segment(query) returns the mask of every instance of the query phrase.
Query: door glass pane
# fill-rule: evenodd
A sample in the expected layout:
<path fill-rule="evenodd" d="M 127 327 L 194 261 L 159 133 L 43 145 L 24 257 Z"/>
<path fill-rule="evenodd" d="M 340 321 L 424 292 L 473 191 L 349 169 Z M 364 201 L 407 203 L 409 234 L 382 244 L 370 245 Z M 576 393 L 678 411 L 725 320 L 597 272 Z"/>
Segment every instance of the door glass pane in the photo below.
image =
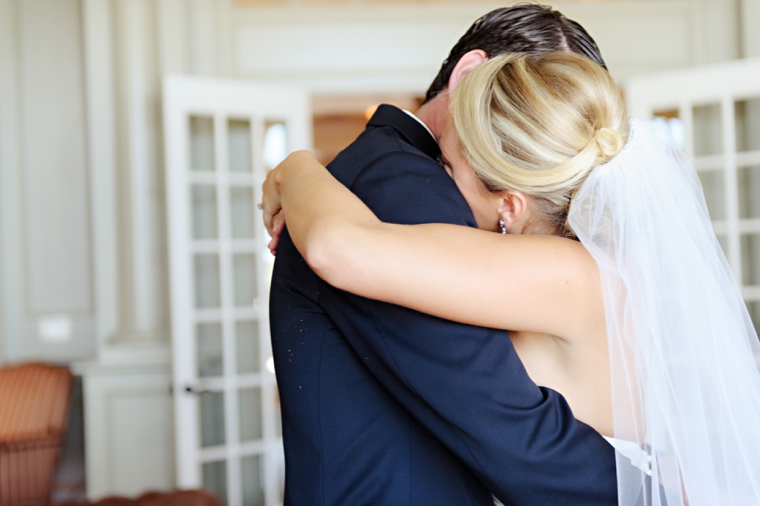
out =
<path fill-rule="evenodd" d="M 267 121 L 265 124 L 265 134 L 263 150 L 263 158 L 266 170 L 270 170 L 279 164 L 288 154 L 287 141 L 287 129 L 286 124 L 282 121 Z"/>
<path fill-rule="evenodd" d="M 670 109 L 655 112 L 654 115 L 656 121 L 660 121 L 666 128 L 669 132 L 671 137 L 679 147 L 684 148 L 685 140 L 685 133 L 682 121 L 679 118 L 679 113 L 677 109 Z"/>
<path fill-rule="evenodd" d="M 219 265 L 219 259 L 217 254 L 195 254 L 194 259 L 195 297 L 196 308 L 204 308 L 219 307 L 220 303 L 220 288 Z"/>
<path fill-rule="evenodd" d="M 251 148 L 250 141 L 251 137 L 250 130 L 250 122 L 243 120 L 230 120 L 228 124 L 229 148 L 229 157 L 230 171 L 235 172 L 251 172 L 252 168 L 251 161 Z"/>
<path fill-rule="evenodd" d="M 721 112 L 719 104 L 712 104 L 693 108 L 694 136 L 694 151 L 696 156 L 711 155 L 723 153 L 721 122 Z"/>
<path fill-rule="evenodd" d="M 207 392 L 198 393 L 199 397 L 201 436 L 201 446 L 206 447 L 225 444 L 224 411 L 224 392 Z"/>
<path fill-rule="evenodd" d="M 728 257 L 728 240 L 726 236 L 721 234 L 716 234 L 717 239 L 720 246 L 725 256 Z"/>
<path fill-rule="evenodd" d="M 742 278 L 742 285 L 760 285 L 760 234 L 741 235 Z"/>
<path fill-rule="evenodd" d="M 256 284 L 255 267 L 255 263 L 254 254 L 246 253 L 233 254 L 234 301 L 236 306 L 248 306 L 252 305 L 256 292 L 255 288 Z"/>
<path fill-rule="evenodd" d="M 264 280 L 264 285 L 265 289 L 269 289 L 271 285 L 271 280 L 273 275 L 274 263 L 275 258 L 269 250 L 265 250 L 262 254 L 261 259 L 262 263 Z"/>
<path fill-rule="evenodd" d="M 193 239 L 217 239 L 217 233 L 216 194 L 216 189 L 214 185 L 203 184 L 205 185 L 192 185 L 191 194 L 192 217 Z"/>
<path fill-rule="evenodd" d="M 753 322 L 754 327 L 757 334 L 760 335 L 760 302 L 756 301 L 747 302 L 748 311 Z"/>
<path fill-rule="evenodd" d="M 276 437 L 282 437 L 282 422 L 280 401 L 278 389 L 276 387 L 272 389 L 274 393 L 273 397 L 275 405 L 274 408 L 275 420 L 275 424 L 274 428 Z"/>
<path fill-rule="evenodd" d="M 240 440 L 243 442 L 262 438 L 261 393 L 261 389 L 257 387 L 253 388 L 247 388 L 239 390 L 239 412 Z"/>
<path fill-rule="evenodd" d="M 712 220 L 721 220 L 726 218 L 726 212 L 724 186 L 724 176 L 722 170 L 707 170 L 703 171 L 699 171 L 698 175 L 701 182 L 710 216 Z"/>
<path fill-rule="evenodd" d="M 740 167 L 737 174 L 738 182 L 739 212 L 740 218 L 756 218 L 760 217 L 760 166 L 753 166 L 751 167 Z"/>
<path fill-rule="evenodd" d="M 285 469 L 284 458 L 284 452 L 281 450 L 270 452 L 267 456 L 268 469 L 275 471 L 276 480 L 275 478 L 276 486 L 276 498 L 278 503 L 282 504 L 284 500 Z"/>
<path fill-rule="evenodd" d="M 735 102 L 735 111 L 737 151 L 747 151 L 760 150 L 760 97 L 747 100 Z"/>
<path fill-rule="evenodd" d="M 231 186 L 230 191 L 231 217 L 231 235 L 233 239 L 254 239 L 254 208 L 253 203 L 254 199 L 252 187 L 244 186 Z"/>
<path fill-rule="evenodd" d="M 202 472 L 203 488 L 213 493 L 219 499 L 221 506 L 226 506 L 227 502 L 227 489 L 226 466 L 226 461 L 202 463 Z"/>
<path fill-rule="evenodd" d="M 190 134 L 189 138 L 190 146 L 190 162 L 192 171 L 214 171 L 214 148 L 213 119 L 210 117 L 202 117 L 190 116 Z"/>
<path fill-rule="evenodd" d="M 262 485 L 263 481 L 262 474 L 261 455 L 252 455 L 241 458 L 241 481 L 243 485 L 243 506 L 264 506 L 265 502 L 264 491 Z"/>
<path fill-rule="evenodd" d="M 223 375 L 223 359 L 222 330 L 220 322 L 213 322 L 209 323 L 201 323 L 196 326 L 197 340 L 197 345 L 198 377 L 220 376 Z"/>
<path fill-rule="evenodd" d="M 236 342 L 237 374 L 255 373 L 259 371 L 259 344 L 258 327 L 256 321 L 240 321 L 235 324 Z"/>

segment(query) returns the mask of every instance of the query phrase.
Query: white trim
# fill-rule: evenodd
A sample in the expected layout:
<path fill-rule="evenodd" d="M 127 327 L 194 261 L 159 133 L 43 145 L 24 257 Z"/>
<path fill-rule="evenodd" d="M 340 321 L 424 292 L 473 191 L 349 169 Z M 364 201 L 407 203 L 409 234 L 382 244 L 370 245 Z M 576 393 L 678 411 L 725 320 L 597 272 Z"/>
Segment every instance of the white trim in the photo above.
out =
<path fill-rule="evenodd" d="M 280 84 L 297 83 L 308 88 L 313 93 L 408 93 L 419 95 L 426 89 L 449 50 L 475 19 L 504 3 L 467 3 L 424 5 L 415 4 L 367 5 L 360 3 L 349 7 L 292 5 L 275 8 L 236 8 L 231 30 L 233 35 L 232 65 L 235 76 Z M 718 23 L 708 23 L 701 0 L 663 0 L 656 2 L 622 0 L 613 2 L 562 2 L 553 6 L 588 29 L 600 46 L 613 76 L 619 78 L 651 71 L 690 66 L 697 62 L 737 56 L 724 48 L 703 47 L 701 43 L 707 36 L 714 38 L 729 37 L 734 26 L 723 15 Z M 347 47 L 345 40 L 355 41 Z"/>
<path fill-rule="evenodd" d="M 716 63 L 693 68 L 682 69 L 630 78 L 625 81 L 626 96 L 629 106 L 630 116 L 648 118 L 654 111 L 672 108 L 680 104 L 700 105 L 717 102 L 728 93 L 726 83 L 730 83 L 730 93 L 734 100 L 756 96 L 758 83 L 760 83 L 760 57 Z M 683 83 L 694 83 L 698 80 L 698 86 L 687 86 Z"/>
<path fill-rule="evenodd" d="M 118 232 L 116 177 L 117 166 L 115 122 L 115 108 L 113 47 L 112 0 L 83 0 L 82 12 L 87 123 L 87 140 L 91 205 L 92 249 L 94 280 L 95 329 L 98 349 L 102 349 L 106 340 L 117 332 L 119 323 Z"/>
<path fill-rule="evenodd" d="M 0 229 L 0 251 L 2 294 L 2 335 L 3 344 L 0 359 L 12 359 L 20 353 L 20 339 L 24 334 L 24 314 L 25 286 L 23 282 L 24 260 L 21 250 L 23 242 L 21 238 L 21 221 L 24 214 L 21 201 L 23 183 L 21 170 L 22 158 L 20 147 L 20 98 L 18 78 L 18 13 L 16 0 L 0 0 L 0 94 L 3 98 L 0 102 L 0 217 L 2 225 Z"/>
<path fill-rule="evenodd" d="M 187 41 L 189 41 L 187 21 L 188 17 L 188 3 L 183 0 L 157 0 L 158 48 L 160 74 L 187 72 L 189 65 L 189 50 Z"/>
<path fill-rule="evenodd" d="M 137 339 L 160 339 L 164 325 L 163 258 L 158 195 L 156 189 L 159 177 L 158 162 L 158 117 L 151 114 L 151 106 L 159 99 L 158 56 L 149 49 L 155 45 L 155 32 L 151 29 L 156 16 L 150 0 L 136 0 L 116 3 L 117 41 L 117 60 L 120 66 L 118 77 L 120 109 L 120 141 L 124 148 L 120 152 L 120 170 L 124 175 L 120 181 L 122 196 L 128 204 L 128 211 L 122 219 L 125 259 L 125 308 L 130 328 L 125 330 Z"/>
<path fill-rule="evenodd" d="M 75 374 L 82 375 L 84 399 L 86 460 L 88 497 L 93 501 L 112 494 L 135 495 L 144 492 L 145 488 L 170 488 L 174 486 L 172 442 L 170 437 L 159 445 L 141 450 L 143 458 L 135 459 L 134 454 L 128 455 L 118 454 L 112 443 L 115 438 L 126 437 L 136 439 L 152 438 L 157 430 L 172 430 L 171 417 L 166 418 L 164 427 L 156 427 L 145 422 L 139 412 L 135 414 L 135 425 L 126 433 L 115 433 L 110 408 L 114 399 L 126 396 L 149 402 L 159 398 L 171 404 L 169 392 L 170 376 L 167 364 L 160 365 L 106 366 L 95 362 L 76 364 L 73 369 Z M 160 472 L 155 476 L 146 477 L 140 470 L 145 464 L 144 458 L 165 460 L 167 467 L 161 466 Z M 117 476 L 115 466 L 117 462 L 126 467 L 125 476 Z M 128 490 L 119 486 L 119 477 L 136 488 Z"/>
<path fill-rule="evenodd" d="M 255 23 L 290 22 L 301 24 L 325 22 L 338 22 L 347 24 L 374 19 L 380 21 L 447 21 L 458 18 L 466 29 L 477 19 L 492 10 L 521 2 L 523 0 L 510 0 L 506 2 L 490 1 L 477 3 L 427 4 L 404 3 L 400 4 L 359 5 L 348 8 L 342 5 L 330 6 L 329 5 L 288 7 L 234 7 L 234 25 Z M 582 1 L 551 2 L 552 8 L 581 23 L 583 18 L 604 19 L 610 16 L 630 15 L 635 16 L 653 16 L 665 14 L 681 14 L 691 12 L 694 0 L 660 0 L 656 2 L 643 2 L 639 0 L 614 0 L 616 1 L 590 3 Z"/>
<path fill-rule="evenodd" d="M 742 285 L 741 238 L 739 231 L 738 190 L 737 179 L 736 148 L 736 141 L 734 117 L 734 98 L 730 95 L 724 95 L 721 100 L 722 141 L 723 145 L 724 159 L 723 169 L 724 173 L 724 188 L 726 204 L 726 218 L 728 225 L 727 233 L 728 241 L 728 249 L 727 256 L 737 282 Z"/>
<path fill-rule="evenodd" d="M 232 24 L 233 14 L 233 4 L 234 0 L 216 0 L 216 37 L 217 59 L 217 74 L 221 77 L 232 77 L 233 73 L 232 69 L 233 47 Z"/>
<path fill-rule="evenodd" d="M 203 75 L 218 75 L 218 44 L 217 33 L 218 29 L 216 0 L 189 0 L 190 16 L 189 23 L 190 41 L 190 68 L 193 73 Z"/>
<path fill-rule="evenodd" d="M 261 257 L 268 254 L 260 212 L 253 207 L 254 238 L 238 240 L 231 237 L 230 189 L 239 184 L 253 190 L 254 203 L 260 198 L 260 184 L 265 176 L 262 154 L 265 119 L 285 122 L 288 129 L 288 149 L 310 148 L 311 120 L 308 95 L 300 89 L 256 85 L 233 80 L 196 77 L 167 76 L 164 80 L 164 130 L 166 160 L 167 220 L 169 233 L 171 301 L 176 427 L 178 483 L 182 487 L 201 487 L 201 466 L 203 462 L 222 460 L 226 461 L 228 500 L 229 506 L 242 506 L 241 455 L 261 454 L 264 478 L 262 483 L 268 505 L 272 506 L 280 501 L 277 465 L 281 465 L 281 438 L 276 435 L 274 405 L 274 377 L 265 371 L 265 361 L 271 354 L 267 322 L 265 267 Z M 184 393 L 187 388 L 224 393 L 225 443 L 211 448 L 200 448 L 199 402 L 196 395 Z M 198 378 L 195 328 L 200 321 L 221 322 L 224 372 L 220 377 Z M 219 255 L 220 308 L 200 309 L 195 307 L 192 258 L 198 252 Z M 202 174 L 190 172 L 188 119 L 196 114 L 214 118 L 214 171 Z M 217 239 L 192 239 L 190 189 L 195 183 L 214 184 L 216 193 Z M 237 374 L 235 323 L 241 319 L 252 319 L 258 327 L 260 352 L 258 374 Z M 238 396 L 241 387 L 261 387 L 262 439 L 257 442 L 240 442 L 240 409 Z M 230 173 L 228 154 L 228 122 L 232 119 L 249 121 L 252 169 L 250 173 Z M 257 282 L 255 300 L 251 306 L 235 307 L 233 255 L 236 251 L 253 254 Z"/>
<path fill-rule="evenodd" d="M 173 377 L 176 433 L 177 471 L 177 482 L 179 487 L 193 488 L 201 482 L 200 469 L 196 464 L 198 439 L 197 400 L 185 392 L 188 378 L 196 377 L 195 366 L 194 324 L 184 316 L 194 304 L 192 296 L 193 290 L 192 277 L 187 274 L 192 272 L 191 256 L 183 253 L 189 249 L 189 218 L 181 212 L 177 213 L 171 210 L 185 211 L 190 208 L 190 204 L 187 189 L 181 182 L 181 174 L 184 167 L 188 167 L 188 142 L 186 128 L 186 117 L 182 103 L 174 91 L 173 79 L 165 78 L 163 84 L 163 109 L 166 170 L 167 212 L 170 261 L 169 266 L 170 274 L 171 312 L 173 347 Z M 179 342 L 185 343 L 180 347 Z"/>
<path fill-rule="evenodd" d="M 756 0 L 741 0 L 741 5 L 740 16 L 742 40 L 742 57 L 760 57 L 760 32 L 757 28 L 760 24 L 760 3 Z"/>

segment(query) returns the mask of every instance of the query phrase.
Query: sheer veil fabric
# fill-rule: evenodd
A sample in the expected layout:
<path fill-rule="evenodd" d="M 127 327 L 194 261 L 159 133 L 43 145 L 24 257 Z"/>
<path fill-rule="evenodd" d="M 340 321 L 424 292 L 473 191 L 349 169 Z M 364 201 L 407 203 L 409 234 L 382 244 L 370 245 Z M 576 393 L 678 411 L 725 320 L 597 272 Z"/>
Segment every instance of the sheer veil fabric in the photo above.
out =
<path fill-rule="evenodd" d="M 603 288 L 611 366 L 615 439 L 636 443 L 641 449 L 640 467 L 632 466 L 629 458 L 617 452 L 619 505 L 674 506 L 760 505 L 760 373 L 754 357 L 760 357 L 760 346 L 737 284 L 712 229 L 699 180 L 692 165 L 668 137 L 664 129 L 653 122 L 632 119 L 630 136 L 625 148 L 612 161 L 594 169 L 573 200 L 569 216 L 571 226 L 599 266 Z"/>

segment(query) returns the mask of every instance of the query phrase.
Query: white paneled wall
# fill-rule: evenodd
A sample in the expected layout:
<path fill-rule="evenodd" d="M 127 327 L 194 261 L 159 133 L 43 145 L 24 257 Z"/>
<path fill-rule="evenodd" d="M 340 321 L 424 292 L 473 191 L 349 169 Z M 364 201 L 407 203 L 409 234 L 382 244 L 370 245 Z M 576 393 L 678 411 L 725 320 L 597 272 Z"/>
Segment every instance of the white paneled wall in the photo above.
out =
<path fill-rule="evenodd" d="M 477 17 L 505 3 L 463 3 L 436 6 L 414 4 L 343 7 L 253 8 L 236 10 L 233 20 L 233 75 L 276 82 L 307 84 L 316 92 L 329 93 L 384 91 L 418 92 L 426 88 L 453 44 Z M 739 0 L 611 0 L 590 2 L 568 1 L 553 3 L 554 7 L 585 26 L 599 44 L 613 75 L 619 79 L 640 74 L 740 57 Z"/>
<path fill-rule="evenodd" d="M 92 500 L 115 494 L 135 496 L 147 490 L 170 490 L 175 487 L 174 434 L 172 400 L 169 394 L 170 374 L 164 364 L 132 364 L 119 366 L 93 363 L 75 365 L 74 372 L 83 376 L 87 494 Z"/>
<path fill-rule="evenodd" d="M 172 405 L 170 387 L 167 253 L 160 86 L 160 76 L 167 72 L 217 75 L 228 72 L 230 50 L 222 24 L 229 24 L 229 3 L 211 0 L 0 0 L 0 297 L 0 363 L 33 359 L 60 362 L 80 361 L 72 368 L 84 378 L 88 493 L 94 498 L 113 493 L 135 495 L 149 488 L 169 489 L 175 484 Z"/>
<path fill-rule="evenodd" d="M 90 200 L 93 211 L 90 217 L 92 244 L 92 270 L 94 277 L 92 288 L 96 303 L 95 326 L 95 341 L 97 349 L 109 337 L 117 334 L 119 328 L 121 295 L 119 291 L 118 222 L 116 191 L 117 185 L 116 105 L 115 101 L 114 42 L 110 36 L 113 31 L 113 20 L 108 3 L 97 0 L 83 0 L 82 5 L 82 38 L 84 46 L 84 73 L 86 96 L 88 162 Z"/>
<path fill-rule="evenodd" d="M 78 0 L 30 0 L 21 2 L 2 1 L 0 21 L 3 40 L 0 67 L 3 83 L 1 149 L 4 153 L 0 194 L 2 209 L 3 354 L 9 359 L 36 357 L 64 360 L 95 354 L 92 261 L 85 108 L 81 6 Z"/>
<path fill-rule="evenodd" d="M 740 7 L 740 14 L 741 24 L 740 31 L 741 35 L 742 53 L 742 57 L 760 57 L 760 32 L 757 28 L 760 22 L 760 2 L 757 0 L 741 0 Z"/>
<path fill-rule="evenodd" d="M 450 47 L 471 21 L 497 4 L 417 5 L 358 5 L 351 9 L 326 7 L 234 8 L 232 0 L 0 0 L 0 86 L 3 92 L 0 104 L 0 176 L 2 180 L 2 354 L 9 360 L 39 358 L 64 361 L 78 358 L 131 356 L 164 360 L 168 333 L 165 219 L 159 81 L 166 72 L 238 77 L 273 82 L 306 84 L 314 93 L 422 92 Z M 586 26 L 598 41 L 614 75 L 621 77 L 733 58 L 760 49 L 752 20 L 760 17 L 756 0 L 620 0 L 592 3 L 569 1 L 554 5 Z M 65 334 L 42 340 L 41 319 Z"/>
<path fill-rule="evenodd" d="M 152 426 L 171 431 L 169 342 L 167 253 L 160 78 L 169 72 L 241 78 L 306 86 L 314 93 L 423 93 L 450 47 L 475 18 L 504 3 L 453 3 L 445 6 L 404 3 L 334 7 L 240 8 L 231 0 L 0 0 L 0 363 L 31 358 L 61 362 L 90 361 L 75 368 L 85 377 L 88 445 L 93 450 L 115 438 L 137 442 Z M 760 3 L 756 0 L 567 0 L 554 6 L 583 24 L 597 40 L 616 78 L 760 54 Z M 118 445 L 88 455 L 88 466 L 100 471 L 88 477 L 94 494 L 138 492 L 143 486 L 171 485 L 171 478 L 154 473 L 157 482 L 149 483 L 140 462 L 128 446 Z M 155 462 L 172 462 L 171 436 L 151 446 Z M 152 416 L 127 418 L 131 423 L 113 423 L 113 415 L 142 412 Z M 151 372 L 149 384 L 139 379 L 147 367 Z"/>
<path fill-rule="evenodd" d="M 230 22 L 228 1 L 207 0 L 0 0 L 0 134 L 1 220 L 2 342 L 0 360 L 42 359 L 58 361 L 99 357 L 141 357 L 152 360 L 167 356 L 168 325 L 163 157 L 160 115 L 160 76 L 168 72 L 216 75 L 229 74 L 229 31 L 220 28 Z M 52 339 L 40 327 L 40 322 L 54 324 Z"/>

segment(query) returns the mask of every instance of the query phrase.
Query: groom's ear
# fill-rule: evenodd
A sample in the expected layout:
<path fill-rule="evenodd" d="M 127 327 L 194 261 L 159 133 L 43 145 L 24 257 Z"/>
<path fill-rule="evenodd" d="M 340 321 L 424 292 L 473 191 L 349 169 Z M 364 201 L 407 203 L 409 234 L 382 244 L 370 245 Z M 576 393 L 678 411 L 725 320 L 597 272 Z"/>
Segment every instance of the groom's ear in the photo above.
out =
<path fill-rule="evenodd" d="M 489 59 L 486 52 L 480 49 L 476 49 L 465 53 L 459 60 L 455 66 L 449 79 L 448 86 L 448 91 L 451 92 L 468 73 Z"/>
<path fill-rule="evenodd" d="M 498 212 L 503 222 L 508 231 L 514 225 L 521 221 L 527 211 L 528 203 L 526 195 L 518 191 L 506 190 L 502 192 Z M 513 233 L 521 233 L 521 230 L 513 230 Z"/>

